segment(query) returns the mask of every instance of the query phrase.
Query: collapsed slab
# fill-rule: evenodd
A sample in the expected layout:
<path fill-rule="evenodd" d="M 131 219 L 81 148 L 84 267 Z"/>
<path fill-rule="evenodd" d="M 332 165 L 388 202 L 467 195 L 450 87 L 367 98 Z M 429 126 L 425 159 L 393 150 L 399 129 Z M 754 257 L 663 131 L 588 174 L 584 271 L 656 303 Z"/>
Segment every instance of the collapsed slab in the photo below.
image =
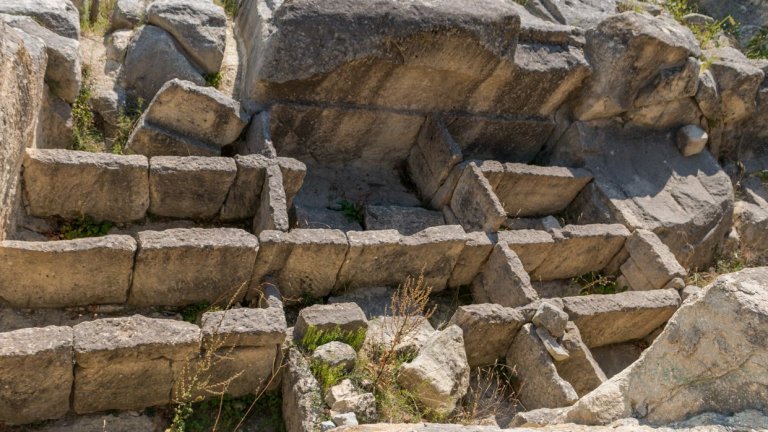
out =
<path fill-rule="evenodd" d="M 531 283 L 530 278 L 517 255 L 504 243 L 497 243 L 494 247 L 492 252 L 482 271 L 475 279 L 472 284 L 472 296 L 475 303 L 493 303 L 508 307 L 516 307 L 528 305 L 539 298 Z"/>
<path fill-rule="evenodd" d="M 465 306 L 460 306 L 456 311 L 451 319 L 449 324 L 454 324 L 462 329 L 468 364 L 472 368 L 492 365 L 498 360 L 505 356 L 517 333 L 526 321 L 524 316 L 518 311 L 512 308 L 508 308 L 495 304 L 476 304 Z"/>
<path fill-rule="evenodd" d="M 136 243 L 132 237 L 120 235 L 111 235 L 103 237 L 63 241 L 39 242 L 7 241 L 0 242 L 0 296 L 10 305 L 20 308 L 68 307 L 101 304 L 120 304 L 125 302 L 131 280 Z"/>
<path fill-rule="evenodd" d="M 139 251 L 137 255 L 129 303 L 142 306 L 159 305 L 183 306 L 202 302 L 226 304 L 231 300 L 242 298 L 248 287 L 259 247 L 258 239 L 245 231 L 230 228 L 208 229 L 193 228 L 189 229 L 172 229 L 164 231 L 143 231 L 138 234 Z"/>
<path fill-rule="evenodd" d="M 643 338 L 665 323 L 675 312 L 680 304 L 680 297 L 676 290 L 672 289 L 661 290 L 630 292 L 606 295 L 593 295 L 574 297 L 567 297 L 563 299 L 564 309 L 578 328 L 585 344 L 591 348 Z"/>
<path fill-rule="evenodd" d="M 138 220 L 143 218 L 149 206 L 149 183 L 147 173 L 149 165 L 147 158 L 143 156 L 124 156 L 101 153 L 78 152 L 67 150 L 44 150 L 28 149 L 24 159 L 24 176 L 25 192 L 29 206 L 29 214 L 40 217 L 59 216 L 72 219 L 85 216 L 89 216 L 97 220 L 106 220 L 114 222 L 126 222 Z"/>

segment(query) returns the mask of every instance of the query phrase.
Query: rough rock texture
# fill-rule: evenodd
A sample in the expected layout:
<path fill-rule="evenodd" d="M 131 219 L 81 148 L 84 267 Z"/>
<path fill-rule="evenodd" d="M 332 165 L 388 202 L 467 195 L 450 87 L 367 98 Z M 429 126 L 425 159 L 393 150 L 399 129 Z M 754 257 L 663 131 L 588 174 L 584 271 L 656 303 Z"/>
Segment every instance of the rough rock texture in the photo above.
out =
<path fill-rule="evenodd" d="M 670 250 L 652 231 L 637 229 L 627 240 L 625 246 L 630 256 L 627 262 L 621 266 L 622 273 L 629 283 L 630 287 L 635 290 L 662 289 L 674 278 L 684 278 L 687 274 L 684 268 L 679 264 Z"/>
<path fill-rule="evenodd" d="M 517 255 L 504 243 L 498 243 L 494 248 L 481 274 L 476 277 L 472 284 L 472 295 L 475 303 L 492 303 L 507 307 L 513 307 L 524 306 L 538 299 L 538 296 L 533 288 L 529 277 Z"/>
<path fill-rule="evenodd" d="M 135 305 L 188 305 L 203 302 L 227 304 L 231 299 L 239 300 L 246 292 L 251 276 L 259 245 L 257 238 L 245 231 L 230 228 L 208 229 L 193 228 L 189 229 L 171 229 L 164 231 L 143 231 L 138 234 L 139 250 L 137 254 L 131 293 L 129 302 Z"/>
<path fill-rule="evenodd" d="M 278 345 L 284 343 L 287 327 L 285 316 L 282 310 L 278 308 L 238 308 L 224 311 L 208 312 L 204 313 L 201 319 L 201 327 L 204 344 L 214 345 L 220 348 L 229 347 L 252 347 Z"/>
<path fill-rule="evenodd" d="M 353 303 L 337 303 L 339 304 L 319 305 L 315 305 L 302 309 L 297 319 L 293 334 L 295 340 L 300 341 L 304 336 L 310 327 L 314 327 L 318 330 L 323 331 L 338 329 L 345 332 L 353 332 L 359 329 L 367 329 L 367 320 L 363 312 L 360 307 Z"/>
<path fill-rule="evenodd" d="M 0 245 L 0 297 L 10 305 L 20 308 L 66 307 L 102 304 L 120 304 L 125 302 L 131 279 L 136 248 L 136 242 L 131 236 L 111 235 L 106 237 L 44 242 L 2 241 Z"/>
<path fill-rule="evenodd" d="M 127 52 L 124 64 L 126 90 L 135 98 L 141 98 L 146 102 L 151 101 L 163 85 L 168 81 L 175 78 L 193 82 L 198 85 L 205 85 L 205 80 L 200 72 L 183 54 L 171 35 L 160 28 L 151 25 L 147 25 L 139 30 Z M 161 63 L 152 59 L 164 59 Z"/>
<path fill-rule="evenodd" d="M 236 155 L 234 159 L 237 166 L 237 173 L 233 184 L 227 196 L 227 198 L 221 210 L 221 216 L 222 220 L 239 220 L 253 217 L 257 212 L 259 208 L 261 195 L 266 175 L 266 170 L 270 163 L 269 159 L 261 155 Z"/>
<path fill-rule="evenodd" d="M 153 157 L 150 162 L 149 181 L 149 189 L 150 201 L 149 212 L 155 215 L 176 218 L 203 219 L 211 219 L 218 214 L 225 200 L 236 175 L 237 169 L 236 163 L 230 158 L 200 157 L 161 157 Z"/>
<path fill-rule="evenodd" d="M 555 365 L 559 375 L 571 384 L 579 396 L 582 397 L 596 388 L 608 379 L 605 374 L 587 346 L 583 342 L 579 330 L 573 322 L 569 322 L 566 328 L 566 332 L 562 340 L 562 347 L 566 349 L 569 354 L 569 358 L 563 361 L 556 362 Z"/>
<path fill-rule="evenodd" d="M 404 235 L 411 235 L 430 227 L 445 225 L 445 220 L 441 212 L 434 211 L 416 207 L 382 206 L 366 206 L 364 216 L 365 229 L 370 230 L 379 230 L 394 229 Z"/>
<path fill-rule="evenodd" d="M 451 136 L 441 118 L 432 114 L 425 122 L 407 160 L 407 171 L 422 197 L 426 200 L 431 199 L 448 176 L 452 168 L 462 160 L 462 152 L 460 147 Z"/>
<path fill-rule="evenodd" d="M 221 156 L 221 148 L 183 135 L 174 131 L 160 127 L 146 121 L 145 117 L 141 117 L 131 135 L 125 149 L 125 154 L 141 154 L 149 157 L 160 156 Z"/>
<path fill-rule="evenodd" d="M 67 0 L 4 0 L 0 5 L 0 13 L 29 16 L 48 29 L 61 36 L 68 38 L 78 40 L 80 33 L 80 25 L 79 12 L 71 2 Z"/>
<path fill-rule="evenodd" d="M 155 0 L 150 5 L 147 11 L 147 19 L 150 24 L 160 27 L 173 35 L 186 52 L 205 73 L 215 73 L 220 71 L 223 59 L 226 41 L 226 16 L 222 7 L 206 1 Z"/>
<path fill-rule="evenodd" d="M 25 193 L 30 214 L 38 217 L 59 216 L 70 219 L 89 216 L 98 221 L 127 222 L 144 218 L 149 204 L 149 179 L 147 173 L 149 164 L 146 157 L 137 155 L 125 156 L 101 153 L 78 152 L 67 150 L 44 150 L 28 149 L 24 159 L 24 177 Z"/>
<path fill-rule="evenodd" d="M 51 92 L 49 86 L 46 85 L 45 94 L 38 120 L 36 135 L 36 147 L 39 149 L 62 149 L 71 148 L 74 142 L 73 133 L 74 120 L 72 114 L 72 107 L 65 101 Z"/>
<path fill-rule="evenodd" d="M 437 332 L 426 342 L 412 362 L 403 365 L 397 379 L 399 385 L 413 393 L 416 398 L 426 407 L 440 412 L 449 413 L 455 409 L 457 402 L 466 394 L 469 383 L 469 369 L 461 330 L 458 326 L 452 325 L 442 331 Z"/>
<path fill-rule="evenodd" d="M 456 325 L 462 329 L 468 363 L 471 368 L 492 365 L 499 359 L 504 357 L 516 334 L 526 321 L 520 312 L 512 308 L 508 308 L 495 304 L 476 304 L 465 306 L 459 306 L 449 323 Z"/>
<path fill-rule="evenodd" d="M 14 226 L 15 216 L 21 196 L 20 171 L 25 147 L 33 145 L 38 112 L 42 104 L 44 88 L 44 76 L 48 57 L 42 47 L 33 45 L 34 41 L 28 44 L 13 30 L 4 24 L 0 24 L 0 72 L 4 78 L 1 96 L 0 122 L 5 126 L 0 129 L 0 239 L 4 239 Z"/>
<path fill-rule="evenodd" d="M 475 162 L 468 165 L 463 171 L 457 182 L 450 201 L 450 208 L 467 231 L 483 231 L 490 232 L 497 231 L 506 219 L 507 214 L 502 204 L 494 192 L 491 185 Z"/>
<path fill-rule="evenodd" d="M 73 332 L 71 327 L 51 327 L 23 329 L 0 334 L 0 391 L 0 422 L 8 424 L 21 424 L 63 417 L 69 410 L 69 403 L 73 379 L 72 365 L 73 357 Z"/>
<path fill-rule="evenodd" d="M 516 370 L 518 379 L 515 386 L 517 396 L 523 406 L 529 410 L 540 408 L 554 408 L 572 405 L 578 399 L 578 395 L 571 385 L 559 376 L 554 362 L 535 332 L 535 326 L 526 323 L 517 334 L 506 355 L 506 364 Z"/>
<path fill-rule="evenodd" d="M 126 29 L 132 29 L 140 23 L 145 18 L 146 10 L 147 0 L 117 0 L 111 18 L 110 18 L 112 30 Z"/>
<path fill-rule="evenodd" d="M 699 299 L 686 303 L 672 319 L 663 332 L 637 362 L 581 400 L 564 414 L 566 421 L 588 424 L 607 424 L 614 420 L 632 416 L 655 424 L 679 421 L 703 412 L 733 413 L 749 409 L 765 410 L 768 399 L 768 386 L 766 368 L 766 323 L 768 319 L 768 292 L 764 289 L 768 282 L 768 268 L 754 268 L 723 276 L 713 283 Z"/>
<path fill-rule="evenodd" d="M 282 382 L 282 410 L 285 427 L 288 432 L 315 432 L 319 430 L 318 425 L 320 421 L 322 398 L 320 386 L 309 368 L 309 364 L 300 351 L 294 348 L 289 348 L 287 355 L 286 367 Z"/>
<path fill-rule="evenodd" d="M 674 313 L 680 305 L 680 298 L 678 292 L 673 289 L 642 291 L 637 292 L 633 291 L 608 295 L 593 295 L 563 298 L 564 309 L 579 329 L 583 340 L 590 348 L 643 338 L 667 321 Z"/>
<path fill-rule="evenodd" d="M 278 166 L 271 165 L 266 168 L 265 179 L 261 192 L 259 208 L 254 218 L 252 227 L 254 233 L 258 234 L 266 230 L 271 230 L 288 231 L 290 222 L 288 211 L 288 200 L 284 186 L 282 171 Z"/>
<path fill-rule="evenodd" d="M 568 315 L 561 309 L 550 303 L 542 302 L 539 306 L 532 319 L 532 323 L 537 326 L 545 328 L 552 336 L 559 338 L 564 335 L 568 321 Z"/>
<path fill-rule="evenodd" d="M 333 412 L 352 413 L 362 421 L 371 422 L 377 420 L 376 401 L 373 394 L 359 391 L 349 379 L 345 379 L 330 389 L 326 395 L 325 400 L 326 404 Z"/>
<path fill-rule="evenodd" d="M 487 234 L 482 232 L 467 233 L 465 245 L 458 259 L 448 282 L 450 287 L 457 287 L 469 285 L 480 272 L 492 251 L 495 245 L 494 240 L 497 236 Z"/>
<path fill-rule="evenodd" d="M 341 367 L 346 371 L 351 371 L 354 367 L 357 360 L 357 355 L 354 349 L 349 345 L 341 342 L 333 341 L 316 348 L 312 355 L 312 359 L 319 361 L 331 367 Z"/>
<path fill-rule="evenodd" d="M 369 321 L 364 347 L 370 349 L 392 348 L 392 344 L 395 336 L 398 330 L 402 325 L 402 318 L 394 318 L 390 316 L 379 316 Z M 394 348 L 399 354 L 415 354 L 429 341 L 435 332 L 435 330 L 427 319 L 423 319 L 413 325 L 414 330 L 403 338 Z"/>

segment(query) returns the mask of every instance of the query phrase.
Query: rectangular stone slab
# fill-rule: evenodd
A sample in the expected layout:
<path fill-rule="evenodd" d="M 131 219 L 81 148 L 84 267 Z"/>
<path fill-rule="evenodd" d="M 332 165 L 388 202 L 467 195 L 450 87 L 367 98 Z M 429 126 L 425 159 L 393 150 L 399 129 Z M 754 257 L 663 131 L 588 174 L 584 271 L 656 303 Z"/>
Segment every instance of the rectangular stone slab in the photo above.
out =
<path fill-rule="evenodd" d="M 508 307 L 522 307 L 540 298 L 532 286 L 530 278 L 516 254 L 504 243 L 496 243 L 482 271 L 474 280 L 472 284 L 472 295 L 475 303 L 493 303 Z"/>
<path fill-rule="evenodd" d="M 475 304 L 459 307 L 454 314 L 449 324 L 455 324 L 463 330 L 463 335 L 468 362 L 470 367 L 480 367 L 492 365 L 498 360 L 505 356 L 518 331 L 526 322 L 524 317 L 517 309 L 503 307 L 495 304 Z"/>
<path fill-rule="evenodd" d="M 463 226 L 468 231 L 477 231 L 496 232 L 506 220 L 506 213 L 494 192 L 488 180 L 474 161 L 465 168 L 456 185 L 450 203 L 451 209 Z"/>
<path fill-rule="evenodd" d="M 8 304 L 20 308 L 68 307 L 101 304 L 121 304 L 126 301 L 132 275 L 134 256 L 137 248 L 136 241 L 130 236 L 110 235 L 105 237 L 45 242 L 0 241 L 0 295 Z"/>
<path fill-rule="evenodd" d="M 407 160 L 407 169 L 411 179 L 415 184 L 421 195 L 425 200 L 431 199 L 437 190 L 450 173 L 451 169 L 462 160 L 463 156 L 460 148 L 450 135 L 441 119 L 436 115 L 430 115 L 422 127 L 415 145 L 413 147 Z"/>
<path fill-rule="evenodd" d="M 150 186 L 150 205 L 149 212 L 157 216 L 185 219 L 210 219 L 218 215 L 227 196 L 229 190 L 236 176 L 237 168 L 235 161 L 230 158 L 193 156 L 189 157 L 178 157 L 160 156 L 151 159 L 149 180 Z"/>
<path fill-rule="evenodd" d="M 176 375 L 187 364 L 200 353 L 200 330 L 196 325 L 174 320 L 147 318 L 139 315 L 123 318 L 109 318 L 81 323 L 74 327 L 75 341 L 75 363 L 74 410 L 79 414 L 113 409 L 136 410 L 169 403 Z"/>
<path fill-rule="evenodd" d="M 458 287 L 471 284 L 473 279 L 479 274 L 482 268 L 492 251 L 495 243 L 495 235 L 490 235 L 483 232 L 474 232 L 472 233 L 467 233 L 467 239 L 463 249 L 452 272 L 448 283 L 450 287 Z"/>
<path fill-rule="evenodd" d="M 200 392 L 205 397 L 211 397 L 210 392 L 222 392 L 226 389 L 226 394 L 233 397 L 238 397 L 250 394 L 256 394 L 269 384 L 273 373 L 277 372 L 276 358 L 279 351 L 279 345 L 275 344 L 271 346 L 252 347 L 246 346 L 231 348 L 225 348 L 214 354 L 216 359 L 214 365 L 200 377 L 209 380 L 210 388 Z"/>
<path fill-rule="evenodd" d="M 237 173 L 233 184 L 229 191 L 225 202 L 221 210 L 220 216 L 222 220 L 229 221 L 251 218 L 256 214 L 259 208 L 261 194 L 266 174 L 266 170 L 271 161 L 266 157 L 261 155 L 236 155 L 234 159 L 237 166 Z"/>
<path fill-rule="evenodd" d="M 221 148 L 204 143 L 188 136 L 181 135 L 177 133 L 146 121 L 146 116 L 142 116 L 129 138 L 125 148 L 125 153 L 144 155 L 148 157 L 163 156 L 221 156 Z"/>
<path fill-rule="evenodd" d="M 550 254 L 555 245 L 555 241 L 549 232 L 541 230 L 512 230 L 498 232 L 498 242 L 507 244 L 519 257 L 526 271 L 530 273 L 538 267 Z"/>
<path fill-rule="evenodd" d="M 677 291 L 673 289 L 647 291 L 631 291 L 617 294 L 605 295 L 593 295 L 574 297 L 567 297 L 563 299 L 564 309 L 578 328 L 585 344 L 591 348 L 643 338 L 648 335 L 664 323 L 673 315 L 680 305 L 680 297 Z"/>
<path fill-rule="evenodd" d="M 565 209 L 592 178 L 591 174 L 585 170 L 559 167 L 545 167 L 514 163 L 506 163 L 499 182 L 494 187 L 494 191 L 504 207 L 508 215 L 515 217 L 522 217 L 545 216 L 559 213 Z"/>
<path fill-rule="evenodd" d="M 148 175 L 149 163 L 146 157 L 138 155 L 129 156 L 61 150 L 48 150 L 28 149 L 24 158 L 24 186 L 30 215 L 40 217 L 59 216 L 70 219 L 88 216 L 100 221 L 125 222 L 143 219 L 149 206 L 149 184 Z"/>
<path fill-rule="evenodd" d="M 220 348 L 227 347 L 251 347 L 279 345 L 285 340 L 287 326 L 284 311 L 280 308 L 238 308 L 229 310 L 204 313 L 201 320 L 202 325 L 203 341 L 204 348 L 215 345 Z"/>
<path fill-rule="evenodd" d="M 138 234 L 139 250 L 137 254 L 132 287 L 129 302 L 134 305 L 149 306 L 156 305 L 181 306 L 203 302 L 227 304 L 230 300 L 242 298 L 249 285 L 259 245 L 256 237 L 243 230 L 229 228 L 207 229 L 193 228 L 189 229 L 173 229 L 162 231 L 143 231 Z"/>
<path fill-rule="evenodd" d="M 287 198 L 283 183 L 283 177 L 281 169 L 276 165 L 271 165 L 266 168 L 265 179 L 261 192 L 258 210 L 253 221 L 253 232 L 258 234 L 265 230 L 274 230 L 287 231 L 289 228 L 289 220 Z"/>
<path fill-rule="evenodd" d="M 71 327 L 51 327 L 23 329 L 0 334 L 0 402 L 0 422 L 8 424 L 22 424 L 62 417 L 69 411 L 71 390 L 73 381 L 73 331 Z"/>
<path fill-rule="evenodd" d="M 466 238 L 461 226 L 451 225 L 450 226 L 432 227 L 411 236 L 403 236 L 394 230 L 355 232 L 348 232 L 350 248 L 339 274 L 336 288 L 351 287 L 396 286 L 405 281 L 408 276 L 417 277 L 423 273 L 426 285 L 431 287 L 435 292 L 443 290 L 463 248 Z"/>

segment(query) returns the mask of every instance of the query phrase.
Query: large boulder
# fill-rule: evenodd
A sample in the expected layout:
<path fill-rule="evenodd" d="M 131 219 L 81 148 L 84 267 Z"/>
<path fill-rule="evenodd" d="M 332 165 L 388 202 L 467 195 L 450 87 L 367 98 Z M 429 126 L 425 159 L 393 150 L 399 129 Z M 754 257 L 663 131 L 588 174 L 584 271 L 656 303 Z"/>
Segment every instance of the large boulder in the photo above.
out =
<path fill-rule="evenodd" d="M 531 0 L 530 3 L 539 3 L 542 8 L 556 21 L 560 23 L 587 29 L 595 26 L 604 19 L 612 14 L 616 13 L 617 7 L 615 0 L 579 0 L 571 1 L 549 0 Z"/>
<path fill-rule="evenodd" d="M 168 81 L 175 78 L 193 82 L 198 85 L 205 85 L 205 81 L 201 73 L 197 68 L 183 53 L 169 33 L 157 27 L 151 25 L 147 25 L 138 31 L 127 53 L 124 64 L 125 83 L 127 92 L 136 99 L 141 98 L 146 102 L 151 101 L 163 85 Z"/>
<path fill-rule="evenodd" d="M 0 13 L 4 13 L 12 15 L 21 15 L 31 17 L 46 28 L 64 37 L 74 39 L 78 39 L 80 34 L 80 17 L 77 8 L 68 0 L 6 0 L 0 2 Z"/>
<path fill-rule="evenodd" d="M 564 414 L 565 421 L 586 424 L 606 424 L 621 418 L 635 417 L 653 424 L 663 424 L 683 420 L 703 412 L 730 413 L 753 409 L 765 411 L 768 407 L 768 288 L 768 267 L 749 269 L 721 277 L 706 289 L 703 295 L 692 301 L 686 302 L 669 322 L 666 328 L 639 360 L 583 398 Z"/>
<path fill-rule="evenodd" d="M 219 71 L 223 60 L 226 41 L 226 16 L 223 8 L 209 1 L 158 0 L 151 3 L 147 11 L 147 19 L 150 24 L 157 26 L 171 33 L 197 65 L 206 73 L 214 73 Z"/>

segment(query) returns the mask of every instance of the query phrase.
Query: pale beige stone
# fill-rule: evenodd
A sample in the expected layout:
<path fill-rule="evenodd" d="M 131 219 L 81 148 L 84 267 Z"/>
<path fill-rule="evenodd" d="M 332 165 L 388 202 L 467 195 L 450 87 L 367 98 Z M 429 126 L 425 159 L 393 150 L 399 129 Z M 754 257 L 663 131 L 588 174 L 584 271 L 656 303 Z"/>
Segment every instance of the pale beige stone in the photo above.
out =
<path fill-rule="evenodd" d="M 476 277 L 472 285 L 472 295 L 475 303 L 493 303 L 508 307 L 524 306 L 538 299 L 538 295 L 533 288 L 529 277 L 517 255 L 504 243 L 498 243 L 494 248 L 481 274 Z"/>
<path fill-rule="evenodd" d="M 234 181 L 230 189 L 225 202 L 221 210 L 220 216 L 222 220 L 231 221 L 245 219 L 254 217 L 259 209 L 261 199 L 260 199 L 266 176 L 266 170 L 270 163 L 269 159 L 261 155 L 236 155 L 234 159 L 237 166 L 237 173 Z"/>
<path fill-rule="evenodd" d="M 464 171 L 458 181 L 451 200 L 451 208 L 465 229 L 469 231 L 481 231 L 492 232 L 497 231 L 506 220 L 507 215 L 502 205 L 485 177 L 475 163 L 470 163 Z"/>
<path fill-rule="evenodd" d="M 267 167 L 263 187 L 261 191 L 260 202 L 258 210 L 253 221 L 253 232 L 258 234 L 266 230 L 272 230 L 287 231 L 289 228 L 288 204 L 286 193 L 283 184 L 283 176 L 280 168 L 274 164 Z"/>
<path fill-rule="evenodd" d="M 459 306 L 449 323 L 459 326 L 462 330 L 468 363 L 472 368 L 492 365 L 499 359 L 504 357 L 516 334 L 526 321 L 523 315 L 517 310 L 494 304 L 476 304 L 465 306 Z"/>

